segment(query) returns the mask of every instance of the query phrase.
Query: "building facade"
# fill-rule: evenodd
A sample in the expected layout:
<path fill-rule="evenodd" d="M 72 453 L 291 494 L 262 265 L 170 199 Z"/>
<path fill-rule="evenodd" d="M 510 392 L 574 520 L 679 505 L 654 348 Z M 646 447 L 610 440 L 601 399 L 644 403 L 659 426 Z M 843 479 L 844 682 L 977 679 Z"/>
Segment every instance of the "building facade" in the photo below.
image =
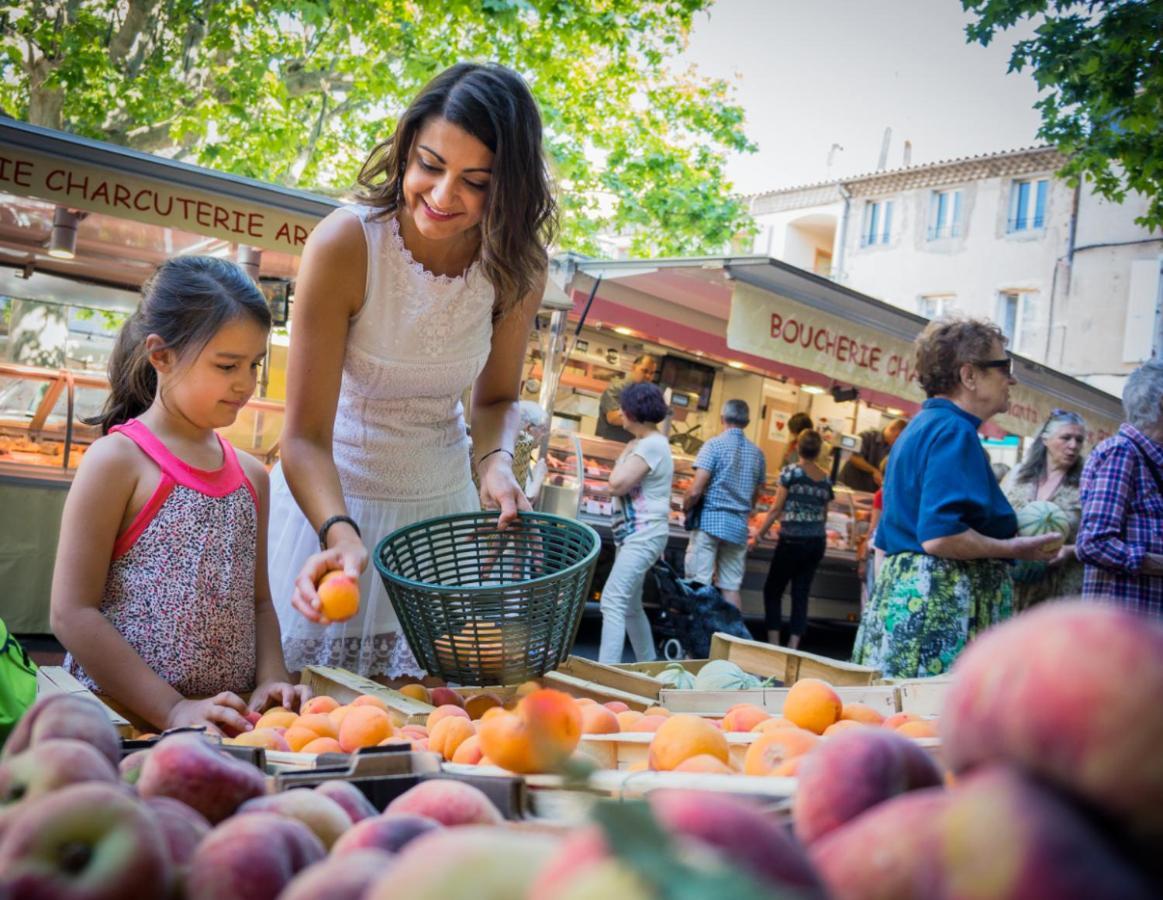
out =
<path fill-rule="evenodd" d="M 1064 160 L 1053 148 L 1039 147 L 878 172 L 844 180 L 763 193 L 750 198 L 758 230 L 752 252 L 783 260 L 929 318 L 952 313 L 994 319 L 1004 330 L 1014 351 L 1118 394 L 1125 375 L 1150 355 L 1163 252 L 1163 234 L 1150 232 L 1133 221 L 1147 209 L 1144 198 L 1132 195 L 1122 204 L 1109 204 L 1082 186 L 1077 190 L 1054 176 Z"/>

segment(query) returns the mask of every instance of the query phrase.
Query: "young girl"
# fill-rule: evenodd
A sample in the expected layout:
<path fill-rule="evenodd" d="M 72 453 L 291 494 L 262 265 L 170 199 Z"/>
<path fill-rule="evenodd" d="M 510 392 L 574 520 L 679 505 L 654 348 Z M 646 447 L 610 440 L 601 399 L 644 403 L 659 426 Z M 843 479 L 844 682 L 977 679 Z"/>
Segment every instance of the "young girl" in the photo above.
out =
<path fill-rule="evenodd" d="M 52 589 L 51 626 L 69 653 L 65 665 L 79 679 L 158 729 L 195 725 L 230 733 L 248 730 L 247 707 L 238 694 L 253 690 L 250 708 L 260 709 L 272 699 L 290 708 L 305 694 L 291 684 L 282 656 L 278 624 L 269 593 L 266 563 L 268 476 L 259 461 L 238 453 L 214 430 L 231 425 L 254 391 L 271 321 L 263 296 L 237 265 L 210 257 L 181 257 L 163 264 L 144 287 L 142 303 L 123 327 L 110 360 L 111 392 L 97 423 L 105 436 L 95 441 L 79 467 L 65 505 Z"/>

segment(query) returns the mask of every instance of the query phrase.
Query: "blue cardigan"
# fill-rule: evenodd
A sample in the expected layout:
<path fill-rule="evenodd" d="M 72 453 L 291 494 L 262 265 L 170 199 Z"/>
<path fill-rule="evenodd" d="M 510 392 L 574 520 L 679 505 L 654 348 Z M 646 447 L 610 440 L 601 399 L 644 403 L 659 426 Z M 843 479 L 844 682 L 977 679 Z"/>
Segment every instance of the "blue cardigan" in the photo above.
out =
<path fill-rule="evenodd" d="M 891 449 L 884 487 L 884 510 L 877 529 L 875 545 L 889 555 L 904 552 L 924 553 L 922 545 L 927 540 L 959 534 L 970 528 L 992 538 L 1005 539 L 1014 536 L 1018 528 L 1014 510 L 1002 492 L 977 433 L 981 421 L 944 398 L 927 399 L 917 417 L 909 424 Z"/>

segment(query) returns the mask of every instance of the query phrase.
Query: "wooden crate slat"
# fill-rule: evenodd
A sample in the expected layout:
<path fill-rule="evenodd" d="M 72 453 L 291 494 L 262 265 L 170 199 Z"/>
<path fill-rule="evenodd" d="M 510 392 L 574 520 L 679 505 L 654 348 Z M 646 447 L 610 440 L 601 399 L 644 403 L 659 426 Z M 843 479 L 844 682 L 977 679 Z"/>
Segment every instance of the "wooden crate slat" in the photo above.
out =
<path fill-rule="evenodd" d="M 872 683 L 880 677 L 879 670 L 771 644 L 741 638 L 717 632 L 712 638 L 710 654 L 712 659 L 726 659 L 737 664 L 746 672 L 763 677 L 775 677 L 788 686 L 803 678 L 812 677 L 827 681 L 834 686 L 865 685 Z"/>
<path fill-rule="evenodd" d="M 63 667 L 44 666 L 38 668 L 36 678 L 38 697 L 53 694 L 68 694 L 92 701 L 100 705 L 121 737 L 132 737 L 137 732 L 128 719 L 115 710 L 107 703 L 83 685 Z"/>
<path fill-rule="evenodd" d="M 656 703 L 657 700 L 574 676 L 559 670 L 545 673 L 541 679 L 545 687 L 562 691 L 574 697 L 586 697 L 602 703 L 616 700 L 626 703 L 630 709 L 641 711 Z"/>
<path fill-rule="evenodd" d="M 926 678 L 904 680 L 896 684 L 899 698 L 899 709 L 903 712 L 910 712 L 925 716 L 937 716 L 942 713 L 945 697 L 952 683 L 951 678 Z"/>
<path fill-rule="evenodd" d="M 571 655 L 557 670 L 560 673 L 653 700 L 657 698 L 661 683 L 649 673 L 626 667 L 605 664 Z"/>

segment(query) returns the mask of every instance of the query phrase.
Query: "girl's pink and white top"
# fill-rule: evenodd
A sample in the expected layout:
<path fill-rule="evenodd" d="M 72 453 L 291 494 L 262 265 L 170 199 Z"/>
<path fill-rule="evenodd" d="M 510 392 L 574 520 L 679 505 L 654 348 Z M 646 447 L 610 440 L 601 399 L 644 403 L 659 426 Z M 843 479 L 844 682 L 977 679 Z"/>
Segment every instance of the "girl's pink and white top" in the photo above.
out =
<path fill-rule="evenodd" d="M 220 437 L 224 464 L 214 472 L 194 468 L 174 455 L 136 418 L 111 430 L 129 438 L 161 469 L 161 480 L 153 495 L 115 544 L 100 610 L 156 674 L 186 697 L 213 695 L 222 691 L 247 692 L 254 688 L 256 669 L 255 626 L 255 587 L 258 510 L 256 494 L 231 445 Z M 64 663 L 71 673 L 92 690 L 98 688 L 70 654 Z"/>

